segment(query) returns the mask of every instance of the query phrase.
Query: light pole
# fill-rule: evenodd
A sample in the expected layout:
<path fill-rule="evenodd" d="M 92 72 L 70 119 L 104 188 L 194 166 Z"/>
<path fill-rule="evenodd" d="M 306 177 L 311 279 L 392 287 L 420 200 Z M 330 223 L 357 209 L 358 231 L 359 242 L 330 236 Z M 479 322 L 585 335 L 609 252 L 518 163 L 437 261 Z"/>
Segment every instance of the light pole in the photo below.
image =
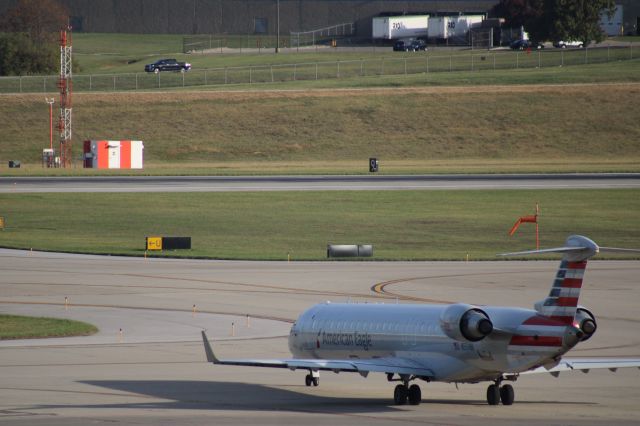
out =
<path fill-rule="evenodd" d="M 280 45 L 280 13 L 279 0 L 276 0 L 277 8 L 276 25 L 277 29 L 275 30 L 277 31 L 276 38 L 276 43 L 277 43 L 275 51 L 277 53 L 279 53 Z"/>
<path fill-rule="evenodd" d="M 49 119 L 50 125 L 50 149 L 53 150 L 53 132 L 52 113 L 52 109 L 54 101 L 55 101 L 54 98 L 46 98 L 45 96 L 45 100 L 49 105 L 49 115 L 50 121 Z"/>

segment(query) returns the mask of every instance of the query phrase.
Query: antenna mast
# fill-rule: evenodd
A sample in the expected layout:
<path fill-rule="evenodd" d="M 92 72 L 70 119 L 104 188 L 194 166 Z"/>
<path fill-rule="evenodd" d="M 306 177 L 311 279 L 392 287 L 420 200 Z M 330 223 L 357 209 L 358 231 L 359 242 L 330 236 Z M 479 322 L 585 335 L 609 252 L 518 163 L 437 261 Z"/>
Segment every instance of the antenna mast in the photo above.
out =
<path fill-rule="evenodd" d="M 72 152 L 71 148 L 72 140 L 72 54 L 71 29 L 69 26 L 68 30 L 62 30 L 60 33 L 60 78 L 58 84 L 60 91 L 60 112 L 59 125 L 60 157 L 60 166 L 65 168 L 72 166 Z"/>

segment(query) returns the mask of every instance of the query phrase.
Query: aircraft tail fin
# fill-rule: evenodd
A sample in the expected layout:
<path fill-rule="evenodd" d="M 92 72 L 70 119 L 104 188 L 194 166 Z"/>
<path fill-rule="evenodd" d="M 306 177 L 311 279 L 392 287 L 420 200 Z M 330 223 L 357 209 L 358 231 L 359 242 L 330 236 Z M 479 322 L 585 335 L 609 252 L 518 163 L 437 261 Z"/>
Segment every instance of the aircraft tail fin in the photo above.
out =
<path fill-rule="evenodd" d="M 573 235 L 568 237 L 563 247 L 502 254 L 502 256 L 507 256 L 552 253 L 564 253 L 549 294 L 546 298 L 535 305 L 536 310 L 542 315 L 566 324 L 572 324 L 576 315 L 582 283 L 588 259 L 601 252 L 632 253 L 640 253 L 640 250 L 608 247 L 600 247 L 593 241 L 585 236 Z"/>
<path fill-rule="evenodd" d="M 573 324 L 577 310 L 584 274 L 587 264 L 587 260 L 575 261 L 571 261 L 563 259 L 560 264 L 550 291 L 548 296 L 542 301 L 537 303 L 535 307 L 540 314 L 567 325 Z"/>
<path fill-rule="evenodd" d="M 504 255 L 518 255 L 548 253 L 564 253 L 549 294 L 545 299 L 537 303 L 535 308 L 541 315 L 568 325 L 572 324 L 576 315 L 582 282 L 588 259 L 600 252 L 600 247 L 589 238 L 577 235 L 568 237 L 563 247 L 506 254 Z"/>

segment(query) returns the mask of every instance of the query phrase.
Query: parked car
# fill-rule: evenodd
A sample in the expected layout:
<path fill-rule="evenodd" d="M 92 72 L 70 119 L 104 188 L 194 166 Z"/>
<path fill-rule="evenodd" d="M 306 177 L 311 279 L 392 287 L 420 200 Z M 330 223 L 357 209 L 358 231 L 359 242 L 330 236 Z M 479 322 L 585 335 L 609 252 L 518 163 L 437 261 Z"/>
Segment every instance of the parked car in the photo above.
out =
<path fill-rule="evenodd" d="M 145 65 L 145 72 L 151 72 L 158 73 L 162 71 L 178 71 L 183 72 L 187 71 L 191 69 L 191 64 L 184 62 L 179 62 L 175 59 L 162 59 L 150 64 Z"/>
<path fill-rule="evenodd" d="M 544 48 L 544 44 L 540 43 L 536 43 L 529 40 L 518 39 L 510 43 L 510 48 L 516 50 L 526 50 L 530 49 L 535 50 L 539 50 Z"/>
<path fill-rule="evenodd" d="M 414 51 L 412 52 L 421 51 L 425 51 L 427 50 L 427 46 L 425 41 L 420 39 L 416 39 L 411 42 L 408 48 L 409 51 Z"/>
<path fill-rule="evenodd" d="M 393 46 L 393 51 L 407 51 L 407 48 L 410 43 L 410 41 L 408 40 L 396 40 Z"/>
<path fill-rule="evenodd" d="M 425 41 L 420 39 L 414 39 L 412 40 L 398 40 L 394 43 L 393 50 L 396 51 L 403 51 L 407 52 L 412 51 L 412 52 L 419 51 L 423 51 L 427 50 L 427 46 Z"/>
<path fill-rule="evenodd" d="M 571 48 L 583 48 L 585 44 L 581 41 L 557 41 L 553 43 L 554 47 L 564 49 L 568 47 Z"/>

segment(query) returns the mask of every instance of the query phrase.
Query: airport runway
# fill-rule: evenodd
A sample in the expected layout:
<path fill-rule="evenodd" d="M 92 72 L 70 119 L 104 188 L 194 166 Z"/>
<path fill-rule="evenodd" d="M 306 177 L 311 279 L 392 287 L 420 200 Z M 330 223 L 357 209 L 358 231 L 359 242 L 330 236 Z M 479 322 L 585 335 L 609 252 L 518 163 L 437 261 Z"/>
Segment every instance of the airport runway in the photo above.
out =
<path fill-rule="evenodd" d="M 419 406 L 392 406 L 392 386 L 382 374 L 371 374 L 367 380 L 354 373 L 322 373 L 320 387 L 308 388 L 302 383 L 306 372 L 207 365 L 198 332 L 206 327 L 219 356 L 229 358 L 269 358 L 289 356 L 286 338 L 291 322 L 306 306 L 327 300 L 378 303 L 414 303 L 417 299 L 437 302 L 464 301 L 480 304 L 503 304 L 529 307 L 547 293 L 558 262 L 286 262 L 209 261 L 108 257 L 0 250 L 0 312 L 80 319 L 96 324 L 101 332 L 91 337 L 0 342 L 0 423 L 11 425 L 75 425 L 98 424 L 152 425 L 200 424 L 237 425 L 341 424 L 348 425 L 416 424 L 441 425 L 573 424 L 577 425 L 636 424 L 640 415 L 640 371 L 636 369 L 566 373 L 557 378 L 545 374 L 520 378 L 515 384 L 517 402 L 511 407 L 486 405 L 486 385 L 422 384 L 424 402 Z M 640 300 L 640 261 L 591 261 L 586 276 L 581 302 L 595 313 L 599 324 L 596 335 L 571 353 L 575 356 L 640 356 L 640 343 L 638 307 Z"/>
<path fill-rule="evenodd" d="M 0 193 L 57 192 L 206 192 L 229 191 L 298 191 L 321 190 L 447 190 L 472 189 L 569 189 L 592 188 L 640 188 L 640 173 L 613 173 L 611 174 L 507 174 L 485 175 L 364 175 L 342 176 L 161 176 L 112 176 L 90 177 L 0 177 Z"/>

